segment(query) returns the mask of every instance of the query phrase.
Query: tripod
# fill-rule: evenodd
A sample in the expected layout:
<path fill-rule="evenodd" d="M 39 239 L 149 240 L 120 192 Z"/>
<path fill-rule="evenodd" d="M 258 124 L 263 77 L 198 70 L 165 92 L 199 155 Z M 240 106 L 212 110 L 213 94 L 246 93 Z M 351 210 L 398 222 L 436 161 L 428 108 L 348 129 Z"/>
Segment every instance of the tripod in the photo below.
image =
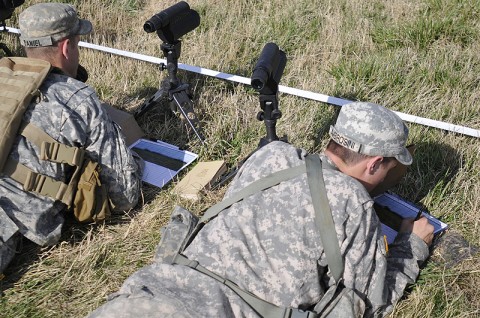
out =
<path fill-rule="evenodd" d="M 178 61 L 181 51 L 181 41 L 176 41 L 172 43 L 165 42 L 161 44 L 161 49 L 167 60 L 167 64 L 160 64 L 160 69 L 163 70 L 167 69 L 168 75 L 162 82 L 158 91 L 141 105 L 134 114 L 136 119 L 152 107 L 158 104 L 164 99 L 168 100 L 170 107 L 173 112 L 177 111 L 181 113 L 181 118 L 186 120 L 191 129 L 200 140 L 203 143 L 205 143 L 205 139 L 202 133 L 197 116 L 195 115 L 191 98 L 188 93 L 189 89 L 189 85 L 181 82 L 177 77 L 178 65 Z"/>
<path fill-rule="evenodd" d="M 258 149 L 265 145 L 273 141 L 278 140 L 282 141 L 287 142 L 287 137 L 285 136 L 279 138 L 276 133 L 276 121 L 281 118 L 282 114 L 278 107 L 278 99 L 276 94 L 260 94 L 259 98 L 262 111 L 257 114 L 257 120 L 264 121 L 266 128 L 266 137 L 260 139 Z"/>
<path fill-rule="evenodd" d="M 262 111 L 257 113 L 257 119 L 260 121 L 264 121 L 266 128 L 266 137 L 262 137 L 259 142 L 258 147 L 245 158 L 234 167 L 217 182 L 213 185 L 212 189 L 217 189 L 225 184 L 231 180 L 237 173 L 240 168 L 245 162 L 249 157 L 262 147 L 273 141 L 279 140 L 284 142 L 288 142 L 287 137 L 285 135 L 281 138 L 278 137 L 276 133 L 276 121 L 281 118 L 282 114 L 278 107 L 278 100 L 276 92 L 275 94 L 260 94 L 259 98 L 260 104 Z"/>

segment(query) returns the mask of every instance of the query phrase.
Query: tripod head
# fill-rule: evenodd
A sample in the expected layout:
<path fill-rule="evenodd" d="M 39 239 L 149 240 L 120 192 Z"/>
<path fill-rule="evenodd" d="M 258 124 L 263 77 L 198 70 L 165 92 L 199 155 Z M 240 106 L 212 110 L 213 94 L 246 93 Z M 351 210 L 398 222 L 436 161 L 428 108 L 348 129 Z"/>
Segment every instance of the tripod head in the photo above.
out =
<path fill-rule="evenodd" d="M 182 1 L 156 14 L 144 23 L 143 30 L 148 33 L 156 32 L 158 36 L 163 42 L 161 45 L 161 49 L 167 61 L 167 65 L 161 64 L 161 70 L 168 70 L 168 82 L 170 86 L 165 89 L 175 89 L 179 85 L 179 81 L 176 75 L 178 68 L 178 59 L 181 53 L 181 42 L 179 39 L 184 35 L 198 27 L 200 23 L 200 19 L 199 15 L 196 11 L 191 9 L 185 1 Z"/>
<path fill-rule="evenodd" d="M 267 132 L 266 138 L 262 138 L 260 142 L 260 147 L 274 140 L 279 140 L 279 138 L 276 134 L 276 120 L 281 118 L 282 114 L 278 107 L 278 85 L 286 64 L 286 54 L 274 43 L 267 43 L 264 47 L 253 71 L 251 82 L 252 87 L 260 92 L 259 100 L 262 111 L 257 114 L 257 119 L 264 122 L 266 126 Z"/>
<path fill-rule="evenodd" d="M 278 108 L 278 85 L 286 64 L 286 54 L 274 43 L 266 43 L 254 68 L 251 80 L 252 87 L 260 93 L 259 99 L 262 111 L 257 114 L 257 119 L 265 123 L 267 131 L 267 136 L 261 139 L 257 148 L 217 182 L 212 187 L 216 189 L 232 179 L 246 160 L 256 151 L 267 144 L 273 141 L 279 140 L 287 142 L 286 136 L 279 138 L 276 134 L 276 120 L 280 118 L 282 114 Z"/>

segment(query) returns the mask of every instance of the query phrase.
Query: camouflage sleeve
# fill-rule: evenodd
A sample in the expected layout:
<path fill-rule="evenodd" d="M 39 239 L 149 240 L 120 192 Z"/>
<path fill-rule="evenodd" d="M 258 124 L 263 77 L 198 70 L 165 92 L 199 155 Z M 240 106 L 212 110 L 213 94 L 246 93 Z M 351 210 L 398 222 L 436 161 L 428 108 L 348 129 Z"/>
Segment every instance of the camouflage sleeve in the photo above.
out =
<path fill-rule="evenodd" d="M 344 257 L 344 285 L 355 290 L 365 301 L 365 312 L 364 317 L 384 317 L 393 310 L 393 306 L 402 296 L 407 285 L 413 283 L 419 274 L 419 263 L 425 260 L 428 256 L 428 249 L 425 243 L 415 235 L 401 232 L 387 250 L 385 241 L 378 218 L 375 213 L 371 200 L 347 209 L 347 215 L 341 213 L 335 214 L 336 208 L 332 210 L 338 233 L 341 237 L 340 242 L 342 253 Z M 350 195 L 350 202 L 356 196 Z"/>
<path fill-rule="evenodd" d="M 94 92 L 84 102 L 94 105 L 90 118 L 87 118 L 91 130 L 87 141 L 86 148 L 88 155 L 95 161 L 99 162 L 101 169 L 101 181 L 107 187 L 110 200 L 114 206 L 114 211 L 123 211 L 131 209 L 137 204 L 140 193 L 141 185 L 141 167 L 126 144 L 123 134 L 119 126 L 112 121 L 106 112 L 101 106 L 101 103 Z"/>
<path fill-rule="evenodd" d="M 399 233 L 394 242 L 389 248 L 388 254 L 384 262 L 384 257 L 377 258 L 377 265 L 367 291 L 368 298 L 367 303 L 367 311 L 364 317 L 383 317 L 389 314 L 393 309 L 395 303 L 401 298 L 406 287 L 410 284 L 414 283 L 420 271 L 419 266 L 428 256 L 429 254 L 427 245 L 416 235 L 408 233 Z"/>
<path fill-rule="evenodd" d="M 401 298 L 406 287 L 410 284 L 414 283 L 418 276 L 420 271 L 419 265 L 425 261 L 429 255 L 428 247 L 424 241 L 414 234 L 408 233 L 399 233 L 394 242 L 390 247 L 387 259 L 387 270 L 385 280 L 385 287 L 387 291 L 387 305 L 382 311 L 386 314 L 379 315 L 382 317 L 393 310 L 393 305 Z"/>

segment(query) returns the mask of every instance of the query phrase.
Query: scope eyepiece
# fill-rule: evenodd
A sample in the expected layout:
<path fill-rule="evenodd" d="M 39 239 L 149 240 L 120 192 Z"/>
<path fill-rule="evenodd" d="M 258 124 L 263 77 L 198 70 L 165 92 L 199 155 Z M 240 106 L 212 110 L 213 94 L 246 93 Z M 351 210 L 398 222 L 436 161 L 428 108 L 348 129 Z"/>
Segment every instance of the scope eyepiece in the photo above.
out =
<path fill-rule="evenodd" d="M 254 89 L 259 90 L 263 89 L 265 84 L 268 80 L 269 74 L 268 70 L 267 70 L 262 67 L 257 67 L 255 69 L 251 79 L 251 84 Z"/>
<path fill-rule="evenodd" d="M 253 71 L 251 82 L 252 87 L 257 90 L 267 90 L 269 95 L 270 94 L 277 90 L 280 79 L 286 65 L 286 54 L 274 43 L 269 42 L 265 45 Z"/>
<path fill-rule="evenodd" d="M 144 23 L 143 28 L 145 32 L 150 33 L 154 32 L 158 29 L 162 27 L 164 23 L 162 18 L 158 15 L 160 14 L 157 14 L 153 16 L 148 20 Z"/>

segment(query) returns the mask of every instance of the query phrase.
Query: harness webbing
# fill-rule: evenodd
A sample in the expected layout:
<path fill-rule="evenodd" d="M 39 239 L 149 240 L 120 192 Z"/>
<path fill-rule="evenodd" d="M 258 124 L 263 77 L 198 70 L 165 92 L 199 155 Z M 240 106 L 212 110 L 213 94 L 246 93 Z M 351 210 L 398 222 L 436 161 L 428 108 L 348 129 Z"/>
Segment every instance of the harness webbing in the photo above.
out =
<path fill-rule="evenodd" d="M 295 167 L 285 169 L 271 174 L 263 178 L 253 182 L 249 185 L 225 200 L 224 200 L 209 208 L 204 214 L 199 221 L 199 223 L 205 222 L 216 216 L 219 213 L 233 204 L 240 201 L 249 196 L 276 185 L 283 181 L 288 180 L 305 173 L 305 165 L 300 165 Z"/>
<path fill-rule="evenodd" d="M 280 307 L 266 301 L 249 292 L 242 289 L 233 282 L 214 273 L 202 266 L 196 261 L 189 260 L 188 258 L 178 253 L 174 260 L 174 264 L 184 265 L 196 270 L 216 280 L 225 285 L 235 292 L 240 297 L 262 317 L 265 318 L 317 318 L 318 314 L 312 311 L 305 311 L 295 308 L 290 308 Z"/>
<path fill-rule="evenodd" d="M 306 171 L 313 205 L 315 212 L 315 222 L 318 227 L 329 267 L 336 284 L 333 288 L 337 288 L 342 276 L 344 267 L 332 216 L 326 193 L 322 170 L 322 163 L 318 155 L 310 155 L 305 158 L 305 164 L 291 168 L 284 169 L 252 183 L 243 189 L 237 192 L 231 197 L 215 205 L 208 209 L 186 242 L 191 242 L 205 222 L 218 215 L 221 211 L 235 203 L 253 194 L 300 175 Z M 292 308 L 280 307 L 266 301 L 249 292 L 242 289 L 233 282 L 225 278 L 214 273 L 202 266 L 196 260 L 190 260 L 179 252 L 175 257 L 172 263 L 190 267 L 222 283 L 231 289 L 262 317 L 267 318 L 315 318 L 320 317 L 320 313 Z M 331 297 L 333 298 L 334 293 L 330 293 Z"/>
<path fill-rule="evenodd" d="M 68 165 L 75 166 L 75 170 L 68 184 L 54 179 L 48 176 L 39 174 L 22 164 L 8 157 L 4 170 L 4 173 L 16 181 L 22 184 L 25 191 L 30 191 L 35 192 L 62 202 L 70 207 L 75 193 L 75 185 L 80 175 L 81 167 L 83 163 L 85 151 L 81 148 L 68 146 L 61 144 L 56 141 L 41 129 L 30 123 L 27 124 L 23 123 L 19 133 L 36 145 L 40 150 L 40 159 Z"/>

